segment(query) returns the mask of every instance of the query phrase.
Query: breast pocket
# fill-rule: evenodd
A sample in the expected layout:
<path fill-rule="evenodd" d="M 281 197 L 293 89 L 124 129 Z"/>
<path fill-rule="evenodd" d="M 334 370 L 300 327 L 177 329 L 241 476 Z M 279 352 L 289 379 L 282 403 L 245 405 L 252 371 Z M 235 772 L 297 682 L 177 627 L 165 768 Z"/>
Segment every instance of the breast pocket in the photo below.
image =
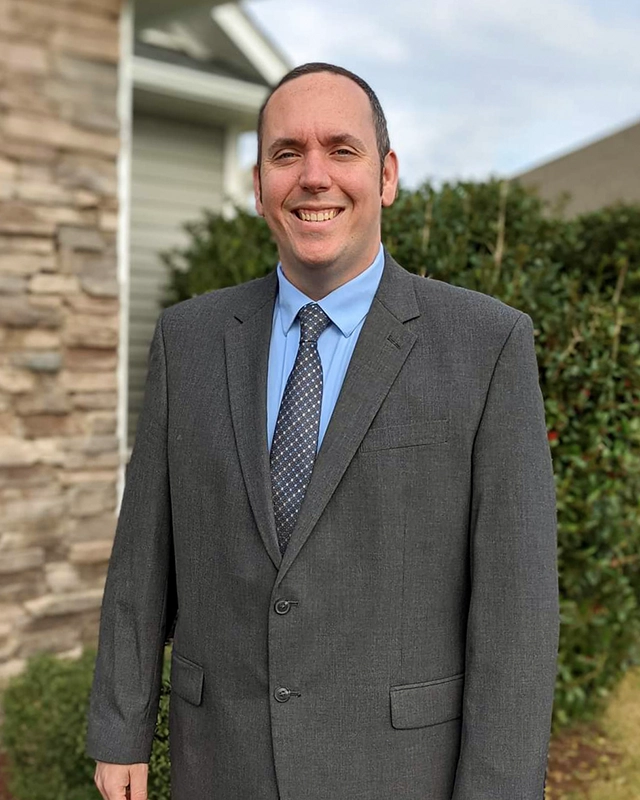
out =
<path fill-rule="evenodd" d="M 381 450 L 447 442 L 449 435 L 449 418 L 442 419 L 420 420 L 394 425 L 370 428 L 363 440 L 360 447 L 361 453 Z"/>
<path fill-rule="evenodd" d="M 459 718 L 462 713 L 462 702 L 464 682 L 464 672 L 449 677 L 427 682 L 394 686 L 390 688 L 391 723 L 394 728 L 399 729 L 419 728 L 436 725 Z"/>

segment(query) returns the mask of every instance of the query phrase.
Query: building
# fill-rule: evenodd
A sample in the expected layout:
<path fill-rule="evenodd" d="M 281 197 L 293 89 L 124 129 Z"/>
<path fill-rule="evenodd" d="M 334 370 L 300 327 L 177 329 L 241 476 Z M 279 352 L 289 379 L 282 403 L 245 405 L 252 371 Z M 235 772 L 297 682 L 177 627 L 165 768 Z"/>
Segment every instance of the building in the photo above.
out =
<path fill-rule="evenodd" d="M 563 195 L 570 195 L 564 212 L 568 216 L 596 210 L 619 201 L 630 203 L 640 203 L 640 121 L 634 124 L 519 174 L 515 176 L 525 185 L 535 187 L 542 198 L 554 202 Z"/>
<path fill-rule="evenodd" d="M 224 210 L 243 197 L 244 183 L 238 164 L 238 134 L 254 128 L 260 103 L 289 66 L 238 4 L 166 0 L 54 0 L 5 0 L 0 11 L 0 683 L 22 670 L 26 657 L 42 650 L 73 655 L 95 640 L 103 587 L 115 527 L 117 506 L 144 384 L 147 351 L 166 274 L 157 253 L 185 241 L 181 223 L 198 216 L 201 209 Z"/>

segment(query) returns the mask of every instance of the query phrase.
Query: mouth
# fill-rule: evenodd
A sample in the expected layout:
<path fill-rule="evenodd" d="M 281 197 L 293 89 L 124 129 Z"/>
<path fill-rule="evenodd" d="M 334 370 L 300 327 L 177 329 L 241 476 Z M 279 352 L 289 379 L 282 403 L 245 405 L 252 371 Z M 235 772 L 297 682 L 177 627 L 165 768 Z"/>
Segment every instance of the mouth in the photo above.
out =
<path fill-rule="evenodd" d="M 342 208 L 313 209 L 309 209 L 299 208 L 301 209 L 296 209 L 292 212 L 300 221 L 315 223 L 325 223 L 334 219 L 342 212 Z"/>

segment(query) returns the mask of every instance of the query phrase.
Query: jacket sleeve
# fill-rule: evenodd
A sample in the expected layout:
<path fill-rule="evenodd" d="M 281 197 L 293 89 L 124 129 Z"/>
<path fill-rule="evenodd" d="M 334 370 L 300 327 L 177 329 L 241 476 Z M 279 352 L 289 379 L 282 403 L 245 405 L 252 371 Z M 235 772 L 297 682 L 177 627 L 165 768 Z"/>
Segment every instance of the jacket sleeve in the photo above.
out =
<path fill-rule="evenodd" d="M 97 760 L 123 764 L 149 762 L 156 719 L 161 681 L 164 643 L 176 608 L 167 451 L 167 373 L 161 316 L 157 324 L 150 348 L 148 370 L 143 407 L 138 424 L 135 443 L 126 475 L 125 489 L 106 581 L 101 614 L 98 651 L 88 717 L 87 754 Z"/>
<path fill-rule="evenodd" d="M 543 800 L 556 668 L 559 623 L 555 486 L 536 360 L 531 317 L 522 313 L 514 324 L 495 366 L 473 448 L 473 487 L 470 522 L 471 593 L 467 626 L 461 748 L 452 800 Z"/>

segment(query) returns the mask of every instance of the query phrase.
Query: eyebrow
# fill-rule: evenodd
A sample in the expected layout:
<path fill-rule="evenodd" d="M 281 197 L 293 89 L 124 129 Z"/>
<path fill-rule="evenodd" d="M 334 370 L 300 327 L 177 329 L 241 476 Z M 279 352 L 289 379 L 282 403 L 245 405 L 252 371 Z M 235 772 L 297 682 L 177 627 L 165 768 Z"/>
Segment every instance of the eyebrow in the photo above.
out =
<path fill-rule="evenodd" d="M 362 140 L 348 133 L 337 133 L 328 137 L 325 141 L 328 146 L 334 146 L 340 144 L 348 144 L 359 150 L 366 151 L 366 146 Z M 280 137 L 273 142 L 268 149 L 267 153 L 270 157 L 281 148 L 294 147 L 302 148 L 304 144 L 303 141 L 294 137 Z"/>

